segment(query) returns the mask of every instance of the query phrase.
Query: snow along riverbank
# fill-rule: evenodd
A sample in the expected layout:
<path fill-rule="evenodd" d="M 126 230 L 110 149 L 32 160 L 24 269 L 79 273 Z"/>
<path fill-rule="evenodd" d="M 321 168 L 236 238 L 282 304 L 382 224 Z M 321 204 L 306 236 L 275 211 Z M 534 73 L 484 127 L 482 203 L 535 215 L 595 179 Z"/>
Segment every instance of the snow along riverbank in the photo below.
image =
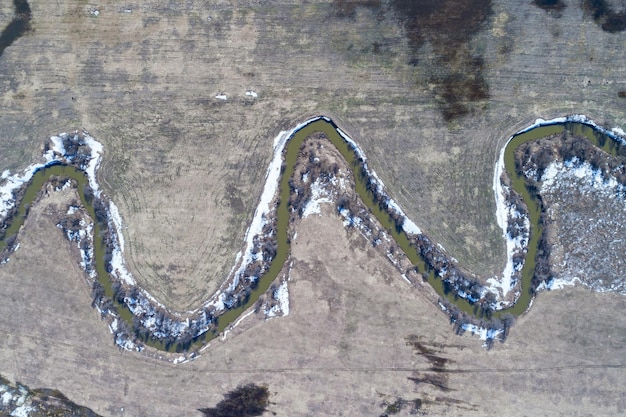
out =
<path fill-rule="evenodd" d="M 244 277 L 252 280 L 260 278 L 245 275 L 249 267 L 263 261 L 258 248 L 260 238 L 271 237 L 264 235 L 264 227 L 275 220 L 274 201 L 278 196 L 280 179 L 285 150 L 290 140 L 302 129 L 312 123 L 322 120 L 331 124 L 346 143 L 350 145 L 361 162 L 364 170 L 374 188 L 387 204 L 387 210 L 402 219 L 402 229 L 410 236 L 422 235 L 420 228 L 411 221 L 397 203 L 390 198 L 385 186 L 376 173 L 369 167 L 364 153 L 352 138 L 339 128 L 327 117 L 320 116 L 308 119 L 288 131 L 281 131 L 273 140 L 273 154 L 265 178 L 265 184 L 252 220 L 246 232 L 242 251 L 236 256 L 235 265 L 218 291 L 198 309 L 182 313 L 169 310 L 146 291 L 136 286 L 136 281 L 126 267 L 124 248 L 123 223 L 116 205 L 105 197 L 99 186 L 96 175 L 103 153 L 103 145 L 87 134 L 74 136 L 63 134 L 50 138 L 49 148 L 44 154 L 45 162 L 31 165 L 20 174 L 14 175 L 7 171 L 0 175 L 0 217 L 4 217 L 15 205 L 14 192 L 28 183 L 36 171 L 54 163 L 64 163 L 76 165 L 86 173 L 94 196 L 105 202 L 106 218 L 109 226 L 111 251 L 110 267 L 112 278 L 133 290 L 124 295 L 124 303 L 151 335 L 164 340 L 186 335 L 195 338 L 208 330 L 215 317 L 233 305 Z M 601 128 L 581 114 L 549 120 L 538 119 L 535 123 L 519 131 L 508 139 L 495 166 L 493 186 L 496 204 L 496 217 L 507 243 L 507 260 L 502 276 L 488 280 L 490 284 L 481 291 L 481 297 L 487 291 L 494 293 L 500 309 L 511 303 L 502 301 L 516 286 L 515 274 L 524 264 L 515 262 L 514 255 L 525 250 L 529 237 L 523 233 L 516 237 L 509 236 L 507 231 L 510 221 L 523 216 L 507 198 L 509 191 L 500 179 L 504 169 L 504 149 L 515 136 L 538 127 L 569 122 L 581 123 L 615 139 L 625 141 L 619 135 L 625 132 L 617 128 L 610 131 Z M 125 349 L 134 350 L 142 349 L 126 332 L 120 318 L 116 316 L 111 318 L 109 324 L 117 344 Z M 282 315 L 289 314 L 289 306 L 287 281 L 283 281 L 273 295 L 281 306 Z M 321 189 L 313 188 L 314 199 L 307 208 L 306 215 L 318 212 L 318 205 L 326 196 Z M 77 162 L 77 155 L 67 149 L 70 145 L 87 147 L 90 153 Z M 494 330 L 474 327 L 466 329 L 488 338 L 499 334 Z M 93 232 L 88 225 L 84 223 L 85 230 L 78 234 L 81 238 L 90 237 Z M 85 271 L 89 274 L 94 274 L 88 267 L 88 262 L 83 262 Z M 83 260 L 89 257 L 89 249 L 84 249 Z M 528 219 L 523 218 L 527 231 L 529 228 Z M 161 311 L 169 312 L 166 318 Z M 459 293 L 464 299 L 469 295 Z"/>
<path fill-rule="evenodd" d="M 513 204 L 506 198 L 510 190 L 501 180 L 505 168 L 504 163 L 505 151 L 510 141 L 517 136 L 542 126 L 558 125 L 570 122 L 579 123 L 590 127 L 601 133 L 621 142 L 626 143 L 624 131 L 618 127 L 608 130 L 599 126 L 592 120 L 580 114 L 546 120 L 539 118 L 532 124 L 518 131 L 508 138 L 501 150 L 494 169 L 493 188 L 495 197 L 497 222 L 502 230 L 502 235 L 506 242 L 506 262 L 504 270 L 500 277 L 494 277 L 487 280 L 488 286 L 485 288 L 495 294 L 501 308 L 510 305 L 514 302 L 503 302 L 503 298 L 516 288 L 514 274 L 522 269 L 523 263 L 515 265 L 514 254 L 525 251 L 529 239 L 521 236 L 514 238 L 509 235 L 508 230 L 510 221 L 521 216 L 528 231 L 529 225 L 529 219 L 517 211 Z"/>

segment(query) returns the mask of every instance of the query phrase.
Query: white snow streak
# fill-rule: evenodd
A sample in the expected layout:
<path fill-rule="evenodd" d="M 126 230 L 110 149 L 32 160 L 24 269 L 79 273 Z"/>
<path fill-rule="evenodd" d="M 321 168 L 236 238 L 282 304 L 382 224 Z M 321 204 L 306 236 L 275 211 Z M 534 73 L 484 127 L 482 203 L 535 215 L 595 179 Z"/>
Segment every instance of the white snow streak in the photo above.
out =
<path fill-rule="evenodd" d="M 552 278 L 546 282 L 542 282 L 537 288 L 537 291 L 546 290 L 556 290 L 565 288 L 567 286 L 573 286 L 577 284 L 583 282 L 577 277 L 572 277 L 571 279 L 559 278 Z"/>
<path fill-rule="evenodd" d="M 88 177 L 90 186 L 92 189 L 96 197 L 100 197 L 100 189 L 97 180 L 96 176 L 96 172 L 99 167 L 101 160 L 103 152 L 103 148 L 102 144 L 90 136 L 86 135 L 85 140 L 86 144 L 90 147 L 91 151 L 91 158 L 86 170 Z"/>
<path fill-rule="evenodd" d="M 118 235 L 118 241 L 120 249 L 123 253 L 125 244 L 124 238 L 122 232 L 122 220 L 119 213 L 117 206 L 111 201 L 109 205 L 109 216 L 113 224 Z"/>
<path fill-rule="evenodd" d="M 505 188 L 500 179 L 504 168 L 504 156 L 506 147 L 513 136 L 511 136 L 501 151 L 495 169 L 493 183 L 493 188 L 495 196 L 496 208 L 496 219 L 499 226 L 502 230 L 502 235 L 506 242 L 506 262 L 504 270 L 502 274 L 499 278 L 494 277 L 487 280 L 489 290 L 495 294 L 498 298 L 506 296 L 513 288 L 513 278 L 514 268 L 513 255 L 517 252 L 522 250 L 528 242 L 521 236 L 515 239 L 511 238 L 507 231 L 509 218 L 513 218 L 519 215 L 515 209 L 508 202 L 506 198 L 509 188 Z M 529 220 L 525 218 L 526 231 L 529 227 Z"/>

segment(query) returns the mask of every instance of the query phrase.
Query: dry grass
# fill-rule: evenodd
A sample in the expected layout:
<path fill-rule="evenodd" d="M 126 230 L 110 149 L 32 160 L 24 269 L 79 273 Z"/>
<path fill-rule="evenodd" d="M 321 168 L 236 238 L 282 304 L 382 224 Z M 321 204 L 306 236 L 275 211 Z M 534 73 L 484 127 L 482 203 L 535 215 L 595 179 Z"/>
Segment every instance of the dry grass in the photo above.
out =
<path fill-rule="evenodd" d="M 104 143 L 106 154 L 101 180 L 123 213 L 131 267 L 141 284 L 165 303 L 184 310 L 209 296 L 230 269 L 259 196 L 274 136 L 311 113 L 328 113 L 363 146 L 379 174 L 415 222 L 469 269 L 486 277 L 501 272 L 505 249 L 493 214 L 492 173 L 494 159 L 507 136 L 537 118 L 581 112 L 608 126 L 626 125 L 620 92 L 624 90 L 624 35 L 603 32 L 578 6 L 569 5 L 558 20 L 529 2 L 494 2 L 490 16 L 462 50 L 466 57 L 483 57 L 482 75 L 489 88 L 489 101 L 455 120 L 445 122 L 433 76 L 440 76 L 437 52 L 426 42 L 414 57 L 405 27 L 388 14 L 355 5 L 352 17 L 340 17 L 330 3 L 219 4 L 157 2 L 143 3 L 108 2 L 94 18 L 88 4 L 63 1 L 32 3 L 34 30 L 5 50 L 0 60 L 0 170 L 22 168 L 40 156 L 44 138 L 60 131 L 83 128 Z M 306 219 L 299 227 L 291 282 L 292 315 L 262 324 L 250 319 L 196 362 L 177 367 L 116 350 L 107 331 L 89 305 L 89 292 L 68 246 L 45 213 L 46 202 L 31 214 L 19 251 L 0 270 L 0 308 L 1 320 L 0 372 L 33 386 L 55 386 L 75 401 L 106 415 L 194 415 L 194 409 L 216 405 L 223 393 L 248 382 L 268 383 L 277 415 L 377 415 L 395 398 L 423 399 L 424 409 L 433 414 L 466 415 L 620 415 L 625 408 L 623 358 L 625 323 L 614 311 L 624 311 L 624 298 L 573 289 L 541 296 L 528 315 L 520 319 L 506 344 L 486 353 L 474 339 L 452 336 L 445 317 L 417 291 L 409 291 L 387 260 L 341 229 L 335 216 Z M 405 343 L 410 334 L 449 361 L 445 393 L 431 384 L 415 384 L 407 378 L 428 379 L 431 363 Z M 255 101 L 243 95 L 248 88 L 260 94 Z M 229 95 L 226 103 L 214 98 L 218 92 Z M 2 16 L 11 16 L 3 4 Z"/>
<path fill-rule="evenodd" d="M 426 44 L 418 50 L 420 61 L 409 64 L 414 54 L 404 26 L 395 21 L 393 12 L 381 15 L 371 8 L 355 6 L 353 18 L 339 17 L 332 5 L 324 3 L 285 4 L 259 8 L 243 3 L 237 6 L 177 6 L 166 2 L 138 3 L 125 14 L 126 3 L 111 3 L 99 8 L 99 17 L 90 15 L 91 6 L 64 2 L 33 4 L 33 31 L 6 50 L 0 62 L 4 82 L 0 89 L 3 111 L 0 120 L 4 140 L 0 144 L 0 169 L 22 167 L 38 157 L 43 139 L 54 132 L 83 127 L 105 144 L 106 154 L 102 180 L 120 207 L 126 223 L 131 265 L 140 282 L 166 303 L 184 310 L 212 292 L 230 269 L 259 194 L 270 153 L 272 137 L 309 113 L 329 113 L 363 145 L 376 169 L 417 223 L 470 269 L 483 276 L 498 274 L 503 262 L 503 246 L 493 214 L 492 166 L 499 147 L 510 133 L 539 116 L 547 117 L 581 111 L 609 125 L 625 123 L 615 86 L 624 81 L 620 74 L 623 44 L 619 37 L 602 32 L 592 23 L 581 25 L 582 11 L 575 7 L 566 8 L 558 21 L 527 3 L 496 4 L 463 50 L 466 57 L 482 57 L 482 73 L 491 96 L 487 106 L 446 124 L 438 106 L 439 95 L 430 80 L 438 73 L 438 53 Z M 250 87 L 260 95 L 256 101 L 243 95 Z M 230 97 L 225 103 L 213 97 L 222 91 Z M 551 28 L 548 33 L 527 27 Z"/>
<path fill-rule="evenodd" d="M 51 220 L 55 217 L 51 204 L 62 206 L 61 194 L 55 194 L 34 207 L 21 237 L 21 247 L 1 270 L 0 316 L 14 318 L 0 322 L 0 333 L 5 341 L 0 347 L 0 358 L 5 376 L 33 386 L 55 386 L 71 400 L 86 405 L 105 416 L 200 416 L 196 409 L 215 406 L 227 391 L 246 383 L 268 384 L 271 394 L 269 409 L 279 416 L 328 415 L 380 415 L 395 399 L 420 400 L 421 410 L 434 415 L 621 415 L 626 408 L 622 387 L 626 384 L 622 351 L 626 343 L 626 321 L 614 312 L 626 308 L 623 297 L 574 289 L 542 294 L 528 314 L 520 319 L 505 344 L 486 352 L 475 337 L 453 335 L 445 315 L 425 297 L 428 287 L 411 289 L 385 258 L 354 231 L 345 231 L 336 215 L 311 216 L 297 225 L 298 236 L 293 245 L 293 266 L 289 283 L 291 315 L 265 322 L 249 318 L 193 362 L 176 366 L 132 353 L 118 351 L 96 311 L 89 307 L 89 295 L 69 247 Z"/>

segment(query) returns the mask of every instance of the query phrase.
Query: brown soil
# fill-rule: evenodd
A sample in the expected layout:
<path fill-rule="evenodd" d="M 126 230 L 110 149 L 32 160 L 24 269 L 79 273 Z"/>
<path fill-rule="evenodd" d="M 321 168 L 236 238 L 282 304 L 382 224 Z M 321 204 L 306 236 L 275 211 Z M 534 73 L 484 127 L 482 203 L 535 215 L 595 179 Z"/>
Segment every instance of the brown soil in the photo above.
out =
<path fill-rule="evenodd" d="M 43 139 L 57 132 L 84 128 L 104 144 L 106 154 L 100 179 L 124 217 L 131 268 L 141 284 L 165 303 L 181 310 L 196 305 L 216 288 L 231 267 L 260 194 L 275 135 L 311 114 L 329 114 L 364 147 L 373 167 L 414 221 L 469 269 L 486 278 L 502 272 L 504 245 L 493 214 L 492 167 L 507 136 L 536 120 L 582 112 L 606 127 L 626 126 L 621 94 L 624 81 L 624 32 L 609 33 L 573 3 L 556 19 L 528 1 L 492 2 L 490 12 L 473 20 L 471 38 L 460 40 L 458 58 L 448 71 L 435 32 L 427 32 L 418 51 L 401 17 L 356 4 L 348 17 L 338 16 L 333 3 L 279 2 L 262 7 L 246 1 L 235 4 L 175 3 L 158 0 L 150 3 L 109 2 L 100 6 L 65 1 L 32 3 L 32 31 L 15 41 L 0 57 L 0 127 L 0 170 L 19 170 L 41 157 Z M 486 353 L 475 339 L 454 336 L 444 315 L 404 282 L 386 260 L 353 235 L 346 234 L 336 217 L 313 217 L 301 222 L 290 286 L 292 312 L 288 317 L 263 323 L 248 319 L 197 361 L 177 367 L 117 350 L 96 312 L 89 307 L 89 290 L 76 263 L 76 254 L 54 226 L 45 203 L 31 213 L 20 248 L 0 270 L 1 373 L 32 386 L 54 387 L 104 415 L 199 415 L 193 410 L 212 406 L 236 386 L 250 382 L 267 383 L 273 395 L 271 409 L 279 415 L 379 415 L 394 399 L 418 400 L 434 415 L 623 415 L 624 347 L 623 297 L 571 289 L 541 295 L 529 313 L 518 321 L 507 342 Z M 454 79 L 459 92 L 486 84 L 489 100 L 459 100 L 470 112 L 459 118 L 443 118 L 446 77 L 482 57 L 476 74 Z M 410 334 L 448 360 L 447 393 L 433 385 L 409 381 L 432 373 L 430 361 L 405 343 Z M 4 23 L 14 18 L 12 3 L 0 4 Z M 249 88 L 259 93 L 256 101 L 244 95 Z M 229 95 L 226 102 L 214 98 L 219 92 Z M 617 1 L 608 3 L 619 14 Z M 445 15 L 433 10 L 434 19 Z"/>
<path fill-rule="evenodd" d="M 626 408 L 621 388 L 626 384 L 622 351 L 626 340 L 626 323 L 615 312 L 626 308 L 624 297 L 594 293 L 576 288 L 540 295 L 530 312 L 519 320 L 505 344 L 486 351 L 475 337 L 453 335 L 446 316 L 417 289 L 409 286 L 385 258 L 356 232 L 344 230 L 335 214 L 308 217 L 297 227 L 290 281 L 290 316 L 263 322 L 248 317 L 222 340 L 215 341 L 200 358 L 187 364 L 173 365 L 131 353 L 118 351 L 96 311 L 89 306 L 89 291 L 72 257 L 75 252 L 53 225 L 54 209 L 72 196 L 58 193 L 34 207 L 21 237 L 22 244 L 9 263 L 0 269 L 1 315 L 13 319 L 1 321 L 0 357 L 6 377 L 33 386 L 55 386 L 71 400 L 86 405 L 103 416 L 200 416 L 196 409 L 212 407 L 223 399 L 223 394 L 247 383 L 266 384 L 271 393 L 269 410 L 280 416 L 328 415 L 380 415 L 395 399 L 419 400 L 420 411 L 436 415 L 556 415 L 571 414 L 620 415 Z M 399 415 L 408 415 L 412 407 L 406 406 Z"/>

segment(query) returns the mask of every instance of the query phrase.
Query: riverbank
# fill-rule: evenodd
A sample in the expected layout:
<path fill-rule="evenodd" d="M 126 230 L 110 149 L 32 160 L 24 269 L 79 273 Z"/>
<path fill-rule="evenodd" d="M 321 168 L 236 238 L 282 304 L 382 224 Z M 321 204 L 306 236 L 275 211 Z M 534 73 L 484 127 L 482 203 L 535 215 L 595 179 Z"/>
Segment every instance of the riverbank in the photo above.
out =
<path fill-rule="evenodd" d="M 102 145 L 87 134 L 62 135 L 52 138 L 44 152 L 46 163 L 33 165 L 21 175 L 14 176 L 3 172 L 2 198 L 7 211 L 16 207 L 14 193 L 40 172 L 44 178 L 46 167 L 58 164 L 67 164 L 84 173 L 90 191 L 86 195 L 79 178 L 78 190 L 83 204 L 95 222 L 96 231 L 84 230 L 85 236 L 104 236 L 94 242 L 95 266 L 90 269 L 85 261 L 84 271 L 91 276 L 94 267 L 99 278 L 94 281 L 94 303 L 106 319 L 118 345 L 128 350 L 143 350 L 144 345 L 175 352 L 193 351 L 188 357 L 194 357 L 201 346 L 226 329 L 263 294 L 267 292 L 289 257 L 290 179 L 303 141 L 314 132 L 322 132 L 341 154 L 352 171 L 356 193 L 382 226 L 405 253 L 414 271 L 430 283 L 441 296 L 440 302 L 459 329 L 478 333 L 490 341 L 507 331 L 508 321 L 498 321 L 506 314 L 519 315 L 529 307 L 534 293 L 529 287 L 534 269 L 533 249 L 536 251 L 538 218 L 532 218 L 537 209 L 530 206 L 526 227 L 528 233 L 512 239 L 508 231 L 510 223 L 523 214 L 519 211 L 513 211 L 509 193 L 501 183 L 504 169 L 512 179 L 515 174 L 508 157 L 520 142 L 533 140 L 556 127 L 564 129 L 569 125 L 589 128 L 613 141 L 624 141 L 618 134 L 599 127 L 584 116 L 577 115 L 548 121 L 540 120 L 511 136 L 495 165 L 494 188 L 499 223 L 506 218 L 506 228 L 502 226 L 504 238 L 511 242 L 507 265 L 500 284 L 490 281 L 491 287 L 481 288 L 478 281 L 469 277 L 445 251 L 425 236 L 392 199 L 377 174 L 369 168 L 364 153 L 357 144 L 328 118 L 323 116 L 311 118 L 288 131 L 281 132 L 274 140 L 274 156 L 267 171 L 264 189 L 245 239 L 245 246 L 231 274 L 218 291 L 201 308 L 183 313 L 171 311 L 138 285 L 125 267 L 123 225 L 116 206 L 101 192 L 96 175 L 103 151 Z M 278 298 L 284 306 L 288 291 L 286 282 L 268 296 Z M 504 297 L 514 286 L 513 281 L 517 282 L 519 298 L 506 304 L 497 296 Z M 353 226 L 356 222 L 350 210 L 339 205 L 336 210 Z M 522 196 L 527 205 L 531 202 L 519 180 L 511 187 Z M 526 253 L 530 261 L 512 261 L 521 252 Z M 188 358 L 184 355 L 175 359 L 180 362 Z M 514 277 L 512 273 L 521 273 L 521 279 Z M 107 276 L 110 272 L 113 282 L 109 282 Z M 497 294 L 494 288 L 503 289 Z"/>

